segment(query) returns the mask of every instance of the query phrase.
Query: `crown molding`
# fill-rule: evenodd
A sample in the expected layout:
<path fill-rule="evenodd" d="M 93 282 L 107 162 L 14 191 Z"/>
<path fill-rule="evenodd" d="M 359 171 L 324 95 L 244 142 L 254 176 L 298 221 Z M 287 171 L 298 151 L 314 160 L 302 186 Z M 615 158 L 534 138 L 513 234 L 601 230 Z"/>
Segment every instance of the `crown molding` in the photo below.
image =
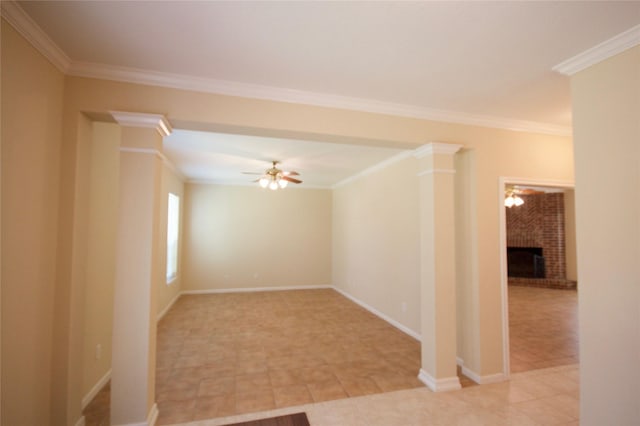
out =
<path fill-rule="evenodd" d="M 78 77 L 92 78 L 224 95 L 358 111 L 433 121 L 501 129 L 514 131 L 566 136 L 571 135 L 571 127 L 552 124 L 443 110 L 410 105 L 386 102 L 370 99 L 319 93 L 277 87 L 257 85 L 224 80 L 213 79 L 101 64 L 72 61 L 23 10 L 14 0 L 2 0 L 2 16 L 40 52 L 65 74 Z"/>
<path fill-rule="evenodd" d="M 231 81 L 205 78 L 99 64 L 74 62 L 67 73 L 73 76 L 171 88 L 232 96 L 333 108 L 412 118 L 525 132 L 566 136 L 571 134 L 571 127 L 521 120 L 508 119 L 490 116 L 470 114 L 360 98 L 310 92 L 284 88 L 243 83 Z"/>
<path fill-rule="evenodd" d="M 389 166 L 400 161 L 410 157 L 413 151 L 403 151 L 393 156 L 359 172 L 354 175 L 350 176 L 335 184 L 330 189 L 335 189 L 357 180 Z"/>
<path fill-rule="evenodd" d="M 109 112 L 119 125 L 133 127 L 155 128 L 163 137 L 169 136 L 172 132 L 172 128 L 165 116 L 160 114 L 138 113 L 131 112 L 109 111 Z"/>
<path fill-rule="evenodd" d="M 562 74 L 570 76 L 589 67 L 609 58 L 628 49 L 640 44 L 640 25 L 636 25 L 628 30 L 585 51 L 573 57 L 568 59 L 553 67 L 552 70 Z"/>
<path fill-rule="evenodd" d="M 428 155 L 439 154 L 448 155 L 452 155 L 459 151 L 464 145 L 458 144 L 451 144 L 447 143 L 431 142 L 420 147 L 413 151 L 414 156 L 419 159 L 424 157 Z"/>
<path fill-rule="evenodd" d="M 449 169 L 438 168 L 434 169 L 427 170 L 417 173 L 417 176 L 420 177 L 427 175 L 442 174 L 456 174 L 456 170 L 454 169 Z"/>
<path fill-rule="evenodd" d="M 1 16 L 20 34 L 28 41 L 47 59 L 57 68 L 63 73 L 67 73 L 71 65 L 71 60 L 65 53 L 15 1 L 11 0 L 1 0 Z"/>

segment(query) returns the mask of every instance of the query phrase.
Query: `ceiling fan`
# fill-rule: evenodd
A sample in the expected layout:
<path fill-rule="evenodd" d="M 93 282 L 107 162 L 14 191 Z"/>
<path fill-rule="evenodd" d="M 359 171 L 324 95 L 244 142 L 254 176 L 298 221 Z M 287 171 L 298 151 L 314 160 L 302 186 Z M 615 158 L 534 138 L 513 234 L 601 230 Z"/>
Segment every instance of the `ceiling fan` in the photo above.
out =
<path fill-rule="evenodd" d="M 505 189 L 505 197 L 504 204 L 508 209 L 514 206 L 518 207 L 524 204 L 524 200 L 519 195 L 533 195 L 542 194 L 545 192 L 536 189 L 523 187 L 523 188 L 513 185 L 515 186 L 507 186 Z"/>
<path fill-rule="evenodd" d="M 280 163 L 277 161 L 272 161 L 272 167 L 268 169 L 263 173 L 255 172 L 242 172 L 246 174 L 263 175 L 253 182 L 259 182 L 259 185 L 263 188 L 268 188 L 272 190 L 283 189 L 287 186 L 289 182 L 296 184 L 302 183 L 302 181 L 292 177 L 301 175 L 296 171 L 283 171 L 276 166 Z"/>
<path fill-rule="evenodd" d="M 522 195 L 533 195 L 544 194 L 545 192 L 537 189 L 526 187 L 521 187 L 517 186 L 513 185 L 515 186 L 509 186 L 506 188 L 506 192 L 511 192 L 515 194 Z"/>

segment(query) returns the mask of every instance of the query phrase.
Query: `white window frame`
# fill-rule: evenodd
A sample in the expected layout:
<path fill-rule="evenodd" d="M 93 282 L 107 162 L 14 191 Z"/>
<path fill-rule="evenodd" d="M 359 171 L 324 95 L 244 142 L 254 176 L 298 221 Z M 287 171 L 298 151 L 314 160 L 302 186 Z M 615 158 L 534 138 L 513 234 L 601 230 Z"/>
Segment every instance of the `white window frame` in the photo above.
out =
<path fill-rule="evenodd" d="M 180 198 L 177 194 L 169 193 L 167 200 L 167 246 L 166 269 L 166 280 L 167 286 L 171 284 L 178 278 L 178 254 L 180 231 Z"/>

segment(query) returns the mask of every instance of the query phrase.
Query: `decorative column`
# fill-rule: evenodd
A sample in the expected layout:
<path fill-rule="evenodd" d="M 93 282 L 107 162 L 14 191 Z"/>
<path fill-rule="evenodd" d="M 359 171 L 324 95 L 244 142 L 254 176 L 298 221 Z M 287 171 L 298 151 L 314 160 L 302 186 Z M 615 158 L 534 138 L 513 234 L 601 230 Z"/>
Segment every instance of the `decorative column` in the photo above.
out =
<path fill-rule="evenodd" d="M 457 376 L 456 351 L 455 236 L 454 184 L 454 155 L 462 145 L 438 143 L 430 143 L 416 150 L 415 155 L 419 162 L 420 232 L 421 253 L 420 268 L 421 292 L 421 327 L 422 343 L 421 368 L 418 378 L 433 391 L 443 391 L 460 389 L 461 385 Z"/>
<path fill-rule="evenodd" d="M 157 283 L 162 280 L 164 268 L 160 265 L 159 212 L 161 201 L 162 151 L 162 138 L 170 133 L 171 127 L 162 115 L 115 112 L 111 115 L 123 127 L 120 151 L 120 178 L 116 270 L 116 278 L 114 292 L 114 315 L 112 349 L 111 398 L 111 425 L 135 424 L 140 425 L 154 425 L 158 414 L 155 398 L 156 294 Z"/>

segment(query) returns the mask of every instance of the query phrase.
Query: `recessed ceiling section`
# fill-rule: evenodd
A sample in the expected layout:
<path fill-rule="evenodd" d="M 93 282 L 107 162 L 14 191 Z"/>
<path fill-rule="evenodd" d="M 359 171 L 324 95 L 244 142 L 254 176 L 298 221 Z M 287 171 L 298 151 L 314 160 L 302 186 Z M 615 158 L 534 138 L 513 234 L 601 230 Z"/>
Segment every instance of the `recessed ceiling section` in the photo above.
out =
<path fill-rule="evenodd" d="M 174 130 L 171 135 L 164 139 L 164 153 L 189 181 L 214 183 L 229 185 L 258 185 L 252 182 L 258 177 L 242 173 L 251 172 L 261 173 L 270 168 L 272 161 L 280 161 L 279 168 L 298 171 L 303 182 L 299 187 L 310 188 L 329 188 L 342 181 L 403 152 L 399 149 L 277 138 L 181 130 Z"/>

